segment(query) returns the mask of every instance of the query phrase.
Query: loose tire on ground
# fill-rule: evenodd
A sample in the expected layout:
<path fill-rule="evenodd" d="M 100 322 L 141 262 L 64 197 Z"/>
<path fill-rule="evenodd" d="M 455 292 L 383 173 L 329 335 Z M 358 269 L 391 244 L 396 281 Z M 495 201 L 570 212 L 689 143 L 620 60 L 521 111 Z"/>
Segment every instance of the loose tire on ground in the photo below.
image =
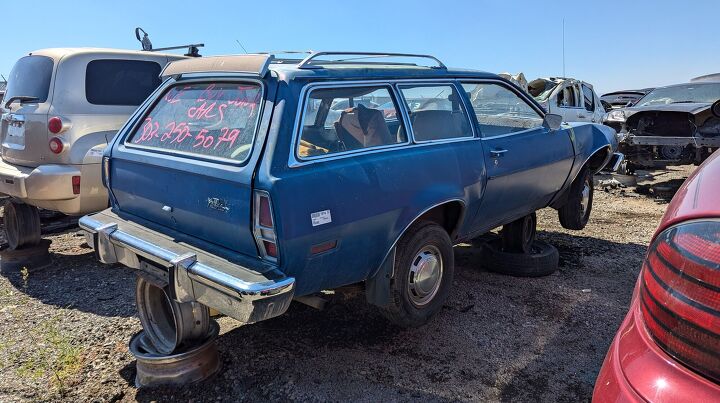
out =
<path fill-rule="evenodd" d="M 454 255 L 453 246 L 449 236 L 445 229 L 433 222 L 423 221 L 411 226 L 397 244 L 394 271 L 394 276 L 391 283 L 391 303 L 380 311 L 392 322 L 403 327 L 417 327 L 426 323 L 441 309 L 447 298 L 452 285 L 454 269 Z"/>
<path fill-rule="evenodd" d="M 536 236 L 536 226 L 537 220 L 535 211 L 530 214 L 503 226 L 501 233 L 502 243 L 503 250 L 510 252 L 523 253 L 529 253 Z"/>
<path fill-rule="evenodd" d="M 10 250 L 15 250 L 24 247 L 38 245 L 41 240 L 41 231 L 39 211 L 37 207 L 9 200 L 4 205 L 4 228 L 7 242 Z"/>
<path fill-rule="evenodd" d="M 484 266 L 489 270 L 497 273 L 520 277 L 538 277 L 550 275 L 557 270 L 559 261 L 559 253 L 555 247 L 545 242 L 539 241 L 535 241 L 532 246 L 530 253 L 515 253 L 503 251 L 500 240 L 494 240 L 484 244 L 482 248 L 482 257 Z"/>
<path fill-rule="evenodd" d="M 571 185 L 567 202 L 558 211 L 559 220 L 562 227 L 572 230 L 582 230 L 587 224 L 592 209 L 593 195 L 594 188 L 592 174 L 587 168 L 583 168 L 576 179 Z"/>

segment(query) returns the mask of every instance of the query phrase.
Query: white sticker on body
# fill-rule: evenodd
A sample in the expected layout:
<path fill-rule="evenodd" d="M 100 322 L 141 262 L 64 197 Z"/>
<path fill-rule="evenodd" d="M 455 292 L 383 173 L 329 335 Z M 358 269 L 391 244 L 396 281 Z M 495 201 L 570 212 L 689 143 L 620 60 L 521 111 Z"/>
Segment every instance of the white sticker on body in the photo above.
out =
<path fill-rule="evenodd" d="M 324 210 L 317 212 L 311 213 L 311 219 L 312 225 L 313 227 L 325 224 L 332 222 L 331 214 L 330 210 Z"/>

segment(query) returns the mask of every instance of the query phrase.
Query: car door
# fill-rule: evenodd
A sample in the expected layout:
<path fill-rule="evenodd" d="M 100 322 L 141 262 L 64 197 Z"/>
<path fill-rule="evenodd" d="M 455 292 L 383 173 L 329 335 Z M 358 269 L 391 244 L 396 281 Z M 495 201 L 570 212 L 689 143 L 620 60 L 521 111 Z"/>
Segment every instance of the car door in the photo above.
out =
<path fill-rule="evenodd" d="M 598 108 L 602 109 L 592 88 L 583 82 L 580 86 L 582 96 L 581 99 L 581 108 L 578 109 L 579 112 L 578 117 L 580 121 L 591 122 L 595 122 L 600 121 L 597 110 Z"/>
<path fill-rule="evenodd" d="M 482 137 L 483 150 L 487 168 L 487 182 L 480 206 L 473 220 L 473 227 L 477 230 L 487 230 L 520 217 L 545 206 L 564 183 L 572 166 L 574 154 L 571 138 L 567 129 L 551 130 L 543 126 L 543 113 L 523 95 L 504 83 L 498 82 L 462 82 L 463 87 L 470 98 L 470 102 L 476 116 L 479 130 Z"/>

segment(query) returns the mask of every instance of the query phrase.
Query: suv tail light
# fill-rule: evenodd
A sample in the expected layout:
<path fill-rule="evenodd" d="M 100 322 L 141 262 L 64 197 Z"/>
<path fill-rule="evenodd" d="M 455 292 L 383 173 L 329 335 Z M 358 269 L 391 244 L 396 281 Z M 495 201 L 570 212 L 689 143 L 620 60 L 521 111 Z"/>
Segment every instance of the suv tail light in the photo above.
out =
<path fill-rule="evenodd" d="M 64 145 L 63 140 L 57 137 L 54 137 L 49 140 L 49 148 L 52 153 L 57 154 L 61 154 L 64 149 Z"/>
<path fill-rule="evenodd" d="M 272 206 L 269 194 L 264 191 L 255 190 L 254 194 L 253 221 L 253 233 L 261 255 L 265 259 L 275 262 L 278 260 L 278 253 L 277 241 L 272 210 Z"/>
<path fill-rule="evenodd" d="M 696 221 L 672 227 L 659 235 L 650 247 L 641 275 L 640 293 L 642 314 L 648 331 L 657 344 L 670 355 L 692 369 L 716 381 L 720 381 L 720 221 Z"/>
<path fill-rule="evenodd" d="M 61 119 L 62 118 L 55 116 L 57 117 L 53 117 L 48 120 L 48 129 L 52 134 L 56 134 L 60 133 L 63 129 L 63 123 Z"/>

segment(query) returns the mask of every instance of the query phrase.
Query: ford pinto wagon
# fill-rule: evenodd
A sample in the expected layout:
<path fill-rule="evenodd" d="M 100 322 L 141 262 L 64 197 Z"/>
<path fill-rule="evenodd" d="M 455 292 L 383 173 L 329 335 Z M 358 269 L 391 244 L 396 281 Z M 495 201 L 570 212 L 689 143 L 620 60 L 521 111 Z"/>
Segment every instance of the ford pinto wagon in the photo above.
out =
<path fill-rule="evenodd" d="M 112 208 L 81 218 L 80 224 L 102 263 L 121 263 L 137 269 L 157 287 L 164 287 L 173 304 L 193 303 L 207 306 L 247 324 L 283 314 L 293 299 L 352 284 L 364 284 L 366 297 L 396 323 L 405 326 L 421 325 L 440 310 L 450 291 L 453 277 L 453 246 L 550 206 L 556 208 L 565 227 L 581 230 L 587 222 L 592 202 L 592 174 L 604 166 L 617 145 L 611 128 L 591 123 L 562 124 L 558 115 L 545 115 L 540 105 L 523 91 L 492 73 L 450 69 L 430 56 L 318 52 L 301 59 L 282 59 L 266 54 L 213 57 L 172 62 L 164 70 L 165 83 L 138 109 L 106 149 L 103 159 L 104 182 L 109 190 Z"/>

